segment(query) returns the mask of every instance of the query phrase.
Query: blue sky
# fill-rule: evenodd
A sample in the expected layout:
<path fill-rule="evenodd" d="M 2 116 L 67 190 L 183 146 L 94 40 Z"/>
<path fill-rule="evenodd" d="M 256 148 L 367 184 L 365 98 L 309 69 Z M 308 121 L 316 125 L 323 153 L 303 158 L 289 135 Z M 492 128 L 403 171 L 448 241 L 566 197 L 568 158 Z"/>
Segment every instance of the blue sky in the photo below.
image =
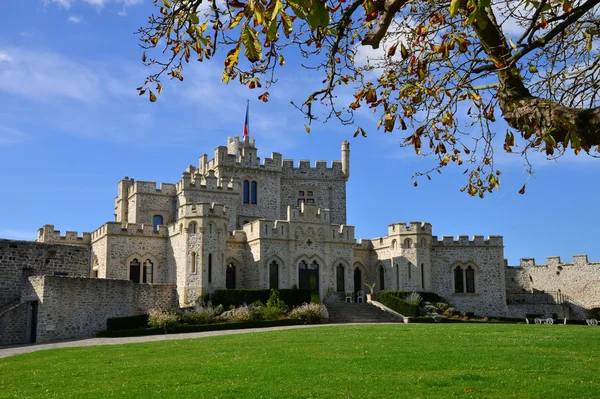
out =
<path fill-rule="evenodd" d="M 233 84 L 226 86 L 220 83 L 222 63 L 218 57 L 214 62 L 188 68 L 185 81 L 169 83 L 155 104 L 137 96 L 136 89 L 146 76 L 134 31 L 142 24 L 153 9 L 151 0 L 23 0 L 4 3 L 3 14 L 11 16 L 0 27 L 0 238 L 35 239 L 37 229 L 47 223 L 62 231 L 91 231 L 112 218 L 117 182 L 126 175 L 139 180 L 176 183 L 187 164 L 197 164 L 198 156 L 226 143 L 227 136 L 241 135 L 247 97 L 251 102 L 251 135 L 255 137 L 261 158 L 276 150 L 291 159 L 340 159 L 340 144 L 345 138 L 351 142 L 351 177 L 348 183 L 348 223 L 356 226 L 357 237 L 373 238 L 386 234 L 388 223 L 417 220 L 432 222 L 435 235 L 504 235 L 505 255 L 513 266 L 522 257 L 534 257 L 542 264 L 547 256 L 559 255 L 568 262 L 573 254 L 589 253 L 590 260 L 599 260 L 597 210 L 599 161 L 586 157 L 567 156 L 558 163 L 534 157 L 535 175 L 529 179 L 526 196 L 516 193 L 527 179 L 521 160 L 516 156 L 498 155 L 502 177 L 502 190 L 481 200 L 458 191 L 466 183 L 461 169 L 451 169 L 414 189 L 411 178 L 413 172 L 426 170 L 432 163 L 399 146 L 406 132 L 383 133 L 375 130 L 375 123 L 367 114 L 360 117 L 369 134 L 368 138 L 352 138 L 355 129 L 335 123 L 313 124 L 311 134 L 305 132 L 302 115 L 289 104 L 291 100 L 301 101 L 321 79 L 304 71 L 290 55 L 267 105 L 255 99 L 259 94 Z"/>

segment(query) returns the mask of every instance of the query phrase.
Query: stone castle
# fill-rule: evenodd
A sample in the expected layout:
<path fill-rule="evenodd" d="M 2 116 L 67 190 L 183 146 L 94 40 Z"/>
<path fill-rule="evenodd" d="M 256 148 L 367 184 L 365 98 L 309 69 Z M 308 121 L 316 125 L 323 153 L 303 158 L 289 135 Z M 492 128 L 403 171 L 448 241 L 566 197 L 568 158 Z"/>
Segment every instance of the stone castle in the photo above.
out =
<path fill-rule="evenodd" d="M 502 236 L 438 237 L 432 235 L 432 225 L 424 222 L 396 223 L 388 225 L 387 236 L 356 241 L 353 227 L 346 221 L 346 184 L 350 176 L 350 147 L 347 141 L 342 142 L 341 161 L 311 163 L 302 159 L 297 165 L 276 152 L 261 162 L 253 138 L 229 138 L 227 145 L 216 148 L 212 160 L 205 154 L 199 158 L 198 166 L 188 166 L 176 184 L 137 181 L 126 177 L 118 183 L 114 219 L 90 233 L 67 232 L 62 236 L 51 224 L 39 229 L 37 242 L 0 240 L 0 343 L 39 342 L 86 336 L 103 328 L 106 318 L 144 313 L 150 308 L 191 304 L 202 294 L 225 288 L 309 288 L 317 292 L 324 302 L 337 300 L 346 291 L 358 292 L 375 281 L 376 289 L 435 292 L 463 311 L 483 315 L 523 317 L 527 314 L 558 313 L 562 316 L 581 316 L 585 309 L 600 306 L 600 264 L 591 264 L 580 256 L 570 265 L 552 257 L 542 268 L 530 260 L 523 260 L 520 268 L 505 266 Z M 534 301 L 527 293 L 538 293 Z"/>

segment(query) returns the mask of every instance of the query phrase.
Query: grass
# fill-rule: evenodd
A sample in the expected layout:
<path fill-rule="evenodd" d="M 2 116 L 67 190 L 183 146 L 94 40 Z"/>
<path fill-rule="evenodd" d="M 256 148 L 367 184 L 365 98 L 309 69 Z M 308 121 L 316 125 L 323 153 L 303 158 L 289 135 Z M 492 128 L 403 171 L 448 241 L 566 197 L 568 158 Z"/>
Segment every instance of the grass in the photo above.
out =
<path fill-rule="evenodd" d="M 594 398 L 600 393 L 599 329 L 590 326 L 465 324 L 416 324 L 401 325 L 338 326 L 126 345 L 51 350 L 0 359 L 0 397 L 113 398 L 405 398 Z"/>

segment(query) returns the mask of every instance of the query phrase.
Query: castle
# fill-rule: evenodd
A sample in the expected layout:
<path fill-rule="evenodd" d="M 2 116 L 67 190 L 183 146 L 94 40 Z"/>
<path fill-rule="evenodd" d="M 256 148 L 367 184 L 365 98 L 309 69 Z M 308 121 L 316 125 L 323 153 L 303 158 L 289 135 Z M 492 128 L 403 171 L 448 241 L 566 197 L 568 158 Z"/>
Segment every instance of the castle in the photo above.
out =
<path fill-rule="evenodd" d="M 71 231 L 61 235 L 51 224 L 40 228 L 36 243 L 0 239 L 0 344 L 33 341 L 43 342 L 90 335 L 110 317 L 142 313 L 153 307 L 183 306 L 194 302 L 201 294 L 224 288 L 311 288 L 324 302 L 338 300 L 343 292 L 365 290 L 365 284 L 375 282 L 377 291 L 385 289 L 434 292 L 450 301 L 457 309 L 482 315 L 511 315 L 521 317 L 533 313 L 567 313 L 600 305 L 600 267 L 580 258 L 564 270 L 586 267 L 587 294 L 582 298 L 578 277 L 566 288 L 550 269 L 563 267 L 555 258 L 543 269 L 527 261 L 519 269 L 505 266 L 502 236 L 438 237 L 432 235 L 432 225 L 424 222 L 396 223 L 388 225 L 387 236 L 356 241 L 353 227 L 346 221 L 346 184 L 350 176 L 350 144 L 345 140 L 341 147 L 341 161 L 311 163 L 302 159 L 297 165 L 276 153 L 260 162 L 254 140 L 246 136 L 229 138 L 226 146 L 216 147 L 212 160 L 205 154 L 199 158 L 198 166 L 188 166 L 176 184 L 136 181 L 125 176 L 118 184 L 114 220 L 80 236 Z M 547 300 L 524 301 L 513 293 L 543 292 Z M 563 298 L 577 298 L 567 304 Z M 560 298 L 549 293 L 560 292 Z M 530 270 L 535 268 L 535 281 Z"/>

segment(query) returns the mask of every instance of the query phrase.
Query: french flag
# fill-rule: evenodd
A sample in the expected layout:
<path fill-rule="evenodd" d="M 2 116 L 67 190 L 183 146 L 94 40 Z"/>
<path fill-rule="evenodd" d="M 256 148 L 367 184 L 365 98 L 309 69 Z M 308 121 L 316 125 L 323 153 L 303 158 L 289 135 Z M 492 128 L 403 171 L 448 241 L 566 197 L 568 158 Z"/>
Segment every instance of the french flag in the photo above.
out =
<path fill-rule="evenodd" d="M 249 101 L 248 99 L 247 106 L 245 120 L 243 131 L 243 136 L 249 136 Z"/>

